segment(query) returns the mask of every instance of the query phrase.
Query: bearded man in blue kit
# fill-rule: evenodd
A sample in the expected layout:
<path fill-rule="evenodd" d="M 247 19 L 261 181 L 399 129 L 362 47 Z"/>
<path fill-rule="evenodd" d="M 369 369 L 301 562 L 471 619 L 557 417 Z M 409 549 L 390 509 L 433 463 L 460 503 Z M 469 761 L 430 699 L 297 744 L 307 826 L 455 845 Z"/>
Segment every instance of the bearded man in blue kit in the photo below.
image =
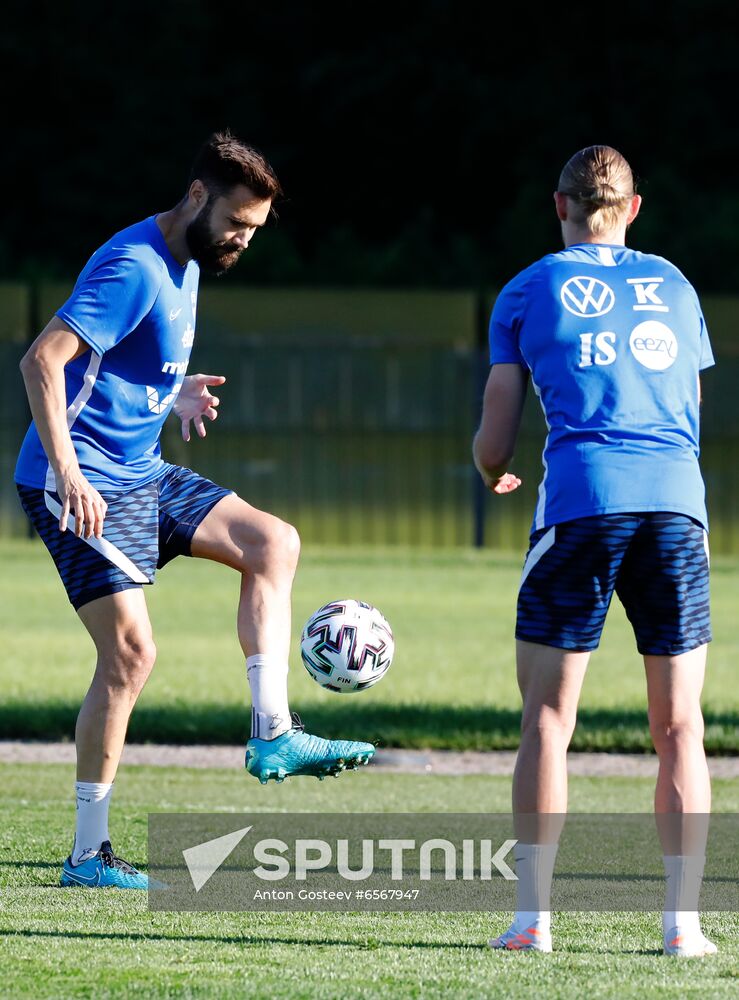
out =
<path fill-rule="evenodd" d="M 265 156 L 227 132 L 211 134 L 194 159 L 186 195 L 176 207 L 123 230 L 93 253 L 71 293 L 20 362 L 33 419 L 20 451 L 15 476 L 22 505 L 52 555 L 71 602 L 97 647 L 96 669 L 77 721 L 77 821 L 73 849 L 62 868 L 61 885 L 147 888 L 147 877 L 112 852 L 107 811 L 131 711 L 153 666 L 156 652 L 142 585 L 153 584 L 155 571 L 180 554 L 224 563 L 242 576 L 236 629 L 246 660 L 252 704 L 252 726 L 245 759 L 247 770 L 261 781 L 305 774 L 321 777 L 367 763 L 376 749 L 372 743 L 329 741 L 307 734 L 299 719 L 289 712 L 287 693 L 291 588 L 300 550 L 296 529 L 188 469 L 163 462 L 159 441 L 165 419 L 174 410 L 188 442 L 191 424 L 205 437 L 204 418 L 215 420 L 219 401 L 212 390 L 226 381 L 223 376 L 186 375 L 195 329 L 199 273 L 222 274 L 232 267 L 267 220 L 282 189 Z"/>

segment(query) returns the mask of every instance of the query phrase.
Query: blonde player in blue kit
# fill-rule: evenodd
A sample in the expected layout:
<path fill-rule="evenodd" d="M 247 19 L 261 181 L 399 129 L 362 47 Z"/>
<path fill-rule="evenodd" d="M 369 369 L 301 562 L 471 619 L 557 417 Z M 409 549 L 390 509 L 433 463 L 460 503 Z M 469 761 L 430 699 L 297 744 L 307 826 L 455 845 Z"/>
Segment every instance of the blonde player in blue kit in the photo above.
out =
<path fill-rule="evenodd" d="M 511 928 L 489 943 L 498 949 L 551 951 L 550 892 L 559 825 L 545 816 L 561 816 L 567 809 L 567 753 L 590 651 L 596 648 L 614 590 L 626 609 L 646 671 L 650 729 L 660 762 L 654 803 L 664 854 L 667 894 L 663 916 L 663 945 L 667 955 L 704 956 L 717 950 L 702 934 L 696 906 L 702 875 L 701 847 L 685 849 L 668 817 L 705 817 L 710 811 L 710 784 L 704 749 L 700 701 L 710 632 L 706 508 L 698 458 L 700 371 L 714 363 L 697 294 L 682 274 L 666 259 L 625 248 L 625 234 L 641 208 L 628 162 L 611 146 L 593 146 L 576 153 L 564 167 L 554 196 L 565 247 L 520 272 L 499 294 L 490 322 L 490 372 L 473 449 L 475 463 L 486 485 L 495 495 L 513 492 L 521 481 L 509 471 L 528 381 L 540 399 L 548 430 L 543 457 L 544 470 L 519 592 L 516 629 L 518 679 L 523 698 L 522 734 L 513 781 L 513 806 L 521 841 L 515 848 L 519 903 Z"/>
<path fill-rule="evenodd" d="M 21 364 L 33 419 L 20 451 L 15 476 L 21 503 L 52 556 L 72 604 L 96 646 L 98 663 L 77 721 L 77 823 L 72 851 L 62 867 L 61 885 L 146 889 L 148 877 L 114 854 L 108 829 L 109 802 L 131 711 L 154 663 L 156 653 L 142 585 L 153 583 L 155 571 L 180 554 L 224 563 L 242 576 L 236 628 L 246 661 L 252 704 L 252 724 L 245 757 L 246 770 L 263 782 L 293 775 L 325 776 L 366 764 L 375 751 L 373 743 L 330 741 L 306 733 L 300 720 L 289 712 L 287 691 L 291 588 L 300 549 L 296 529 L 190 470 L 163 462 L 159 441 L 165 419 L 172 411 L 181 421 L 183 438 L 189 442 L 191 422 L 201 437 L 205 435 L 204 418 L 215 420 L 219 401 L 211 390 L 226 381 L 223 376 L 186 375 L 195 330 L 199 272 L 221 274 L 232 268 L 269 215 L 281 188 L 272 167 L 258 151 L 225 132 L 212 134 L 195 157 L 186 196 L 173 208 L 119 232 L 94 253 L 77 280 L 74 290 L 30 348 Z"/>

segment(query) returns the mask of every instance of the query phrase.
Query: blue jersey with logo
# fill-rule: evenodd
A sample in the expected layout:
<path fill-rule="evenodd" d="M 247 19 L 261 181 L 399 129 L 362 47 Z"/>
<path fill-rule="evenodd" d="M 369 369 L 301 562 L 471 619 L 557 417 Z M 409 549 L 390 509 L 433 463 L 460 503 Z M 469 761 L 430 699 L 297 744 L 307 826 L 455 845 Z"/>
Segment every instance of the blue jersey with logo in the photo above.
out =
<path fill-rule="evenodd" d="M 199 270 L 194 260 L 180 266 L 170 252 L 154 216 L 121 231 L 95 252 L 81 273 L 69 300 L 56 312 L 91 348 L 65 367 L 68 425 L 82 472 L 99 493 L 119 493 L 155 479 L 163 470 L 159 441 L 162 428 L 181 388 L 194 338 Z M 53 488 L 54 480 L 36 429 L 32 422 L 22 445 L 15 472 L 16 482 L 28 486 Z"/>
<path fill-rule="evenodd" d="M 534 529 L 602 513 L 664 511 L 688 514 L 707 528 L 704 486 L 699 467 L 699 371 L 714 363 L 702 312 L 695 291 L 678 269 L 663 258 L 614 245 L 577 244 L 545 257 L 523 271 L 503 288 L 494 306 L 490 324 L 490 363 L 517 363 L 527 368 L 544 412 L 548 433 L 543 455 L 544 473 L 534 518 Z"/>

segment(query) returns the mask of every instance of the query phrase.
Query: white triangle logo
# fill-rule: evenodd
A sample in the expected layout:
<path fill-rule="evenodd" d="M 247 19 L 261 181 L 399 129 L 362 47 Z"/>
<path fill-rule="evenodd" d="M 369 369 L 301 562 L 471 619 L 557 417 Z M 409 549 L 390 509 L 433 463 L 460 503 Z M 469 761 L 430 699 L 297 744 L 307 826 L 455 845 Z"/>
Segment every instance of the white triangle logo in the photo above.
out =
<path fill-rule="evenodd" d="M 252 827 L 250 826 L 182 851 L 196 892 L 202 888 L 236 847 Z"/>
<path fill-rule="evenodd" d="M 161 399 L 156 388 L 150 386 L 146 386 L 148 406 L 149 410 L 156 414 L 160 414 L 165 411 L 176 396 L 176 392 L 170 392 Z"/>

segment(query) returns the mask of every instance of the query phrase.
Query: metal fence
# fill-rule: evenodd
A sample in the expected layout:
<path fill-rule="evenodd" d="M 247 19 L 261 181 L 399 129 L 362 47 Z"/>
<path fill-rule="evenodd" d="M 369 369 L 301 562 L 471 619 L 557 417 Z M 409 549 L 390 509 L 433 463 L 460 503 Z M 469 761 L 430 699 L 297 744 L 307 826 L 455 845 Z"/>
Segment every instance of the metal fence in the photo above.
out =
<path fill-rule="evenodd" d="M 478 419 L 481 389 L 487 370 L 486 353 L 480 346 L 493 297 L 464 293 L 226 289 L 207 284 L 201 291 L 196 344 L 190 369 L 226 375 L 219 418 L 205 439 L 183 444 L 174 419 L 165 430 L 163 449 L 169 460 L 192 467 L 239 492 L 251 502 L 296 524 L 306 544 L 463 546 L 479 543 L 502 549 L 520 549 L 525 545 L 540 478 L 544 424 L 532 392 L 527 403 L 515 465 L 525 484 L 517 497 L 494 498 L 481 491 L 471 461 L 471 440 Z M 739 351 L 733 348 L 733 325 L 739 317 L 739 299 L 710 299 L 704 303 L 719 363 L 704 379 L 703 468 L 709 494 L 713 552 L 739 552 L 736 512 L 739 415 L 735 400 L 739 371 Z M 17 364 L 34 329 L 43 324 L 65 298 L 69 287 L 46 285 L 35 296 L 23 286 L 0 286 L 0 356 L 9 373 L 0 402 L 0 534 L 27 533 L 12 482 L 14 459 L 29 417 Z"/>

